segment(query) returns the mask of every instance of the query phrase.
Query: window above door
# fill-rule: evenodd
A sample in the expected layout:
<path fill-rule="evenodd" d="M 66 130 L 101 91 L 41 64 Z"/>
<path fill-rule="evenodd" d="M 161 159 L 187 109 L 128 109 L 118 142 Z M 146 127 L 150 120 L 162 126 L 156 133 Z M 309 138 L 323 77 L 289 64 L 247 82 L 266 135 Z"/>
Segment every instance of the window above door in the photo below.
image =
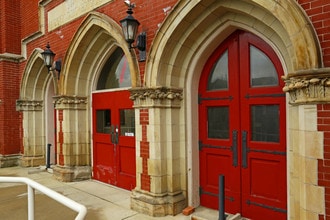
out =
<path fill-rule="evenodd" d="M 124 54 L 121 48 L 117 48 L 112 54 L 107 61 L 103 67 L 97 84 L 97 90 L 111 89 L 122 88 L 131 87 L 131 81 L 130 72 L 126 56 Z"/>

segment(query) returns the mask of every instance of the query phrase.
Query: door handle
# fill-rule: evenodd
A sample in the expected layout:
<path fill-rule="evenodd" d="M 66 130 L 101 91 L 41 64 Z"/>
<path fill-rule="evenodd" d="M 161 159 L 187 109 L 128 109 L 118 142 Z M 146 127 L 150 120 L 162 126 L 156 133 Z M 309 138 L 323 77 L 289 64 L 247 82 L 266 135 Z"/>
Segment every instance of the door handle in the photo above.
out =
<path fill-rule="evenodd" d="M 247 155 L 248 151 L 247 146 L 247 131 L 244 131 L 243 129 L 242 134 L 242 166 L 243 168 L 247 168 L 248 167 L 247 162 Z"/>
<path fill-rule="evenodd" d="M 115 130 L 114 125 L 111 125 L 111 141 L 114 145 L 115 143 Z"/>
<path fill-rule="evenodd" d="M 118 142 L 119 130 L 117 125 L 111 125 L 111 142 L 114 144 L 118 144 Z"/>
<path fill-rule="evenodd" d="M 117 124 L 115 127 L 115 144 L 118 144 L 118 142 L 119 130 Z"/>
<path fill-rule="evenodd" d="M 237 144 L 237 130 L 233 130 L 232 132 L 233 138 L 233 144 L 232 148 L 233 156 L 233 166 L 236 167 L 238 163 L 238 159 Z"/>

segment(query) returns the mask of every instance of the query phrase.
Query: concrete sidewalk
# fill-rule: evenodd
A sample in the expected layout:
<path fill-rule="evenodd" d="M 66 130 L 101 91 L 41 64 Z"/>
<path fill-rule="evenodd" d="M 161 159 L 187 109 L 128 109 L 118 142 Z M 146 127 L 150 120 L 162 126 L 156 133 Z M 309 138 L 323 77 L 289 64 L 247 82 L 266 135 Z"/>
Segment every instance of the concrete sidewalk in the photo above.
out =
<path fill-rule="evenodd" d="M 17 176 L 29 178 L 72 199 L 77 202 L 86 206 L 88 210 L 85 220 L 105 220 L 109 219 L 114 220 L 150 220 L 154 219 L 161 220 L 178 220 L 201 219 L 218 219 L 218 213 L 219 212 L 201 207 L 196 209 L 192 216 L 187 216 L 180 214 L 175 216 L 153 217 L 138 213 L 130 209 L 130 196 L 131 192 L 92 180 L 66 183 L 60 182 L 53 178 L 51 173 L 42 168 L 30 168 L 12 167 L 10 168 L 0 168 L 0 176 Z M 24 184 L 10 183 L 0 183 L 0 219 L 10 220 L 27 219 L 27 188 Z M 77 213 L 42 194 L 36 191 L 35 204 L 35 220 L 48 219 L 46 220 L 59 219 L 65 220 L 70 219 L 74 219 Z"/>

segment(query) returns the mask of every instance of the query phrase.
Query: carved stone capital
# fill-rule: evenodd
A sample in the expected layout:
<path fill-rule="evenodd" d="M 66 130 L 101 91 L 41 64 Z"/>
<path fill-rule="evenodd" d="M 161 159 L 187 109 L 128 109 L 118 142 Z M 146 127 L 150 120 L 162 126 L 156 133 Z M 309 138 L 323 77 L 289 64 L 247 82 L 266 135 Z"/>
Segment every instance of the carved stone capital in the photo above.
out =
<path fill-rule="evenodd" d="M 130 89 L 130 99 L 134 101 L 134 107 L 156 107 L 175 108 L 179 108 L 181 105 L 181 101 L 183 98 L 183 89 L 177 88 L 158 87 L 154 88 L 144 88 L 140 87 L 138 88 L 134 88 Z"/>
<path fill-rule="evenodd" d="M 58 97 L 54 97 L 54 102 L 56 110 L 57 109 L 81 109 L 86 110 L 87 106 L 87 97 L 69 96 L 56 96 Z"/>
<path fill-rule="evenodd" d="M 285 88 L 284 86 L 283 91 L 289 94 L 290 104 L 295 105 L 305 104 L 322 103 L 326 103 L 330 102 L 330 68 L 322 68 L 324 69 L 307 70 L 289 74 L 286 77 L 282 77 L 285 83 Z"/>
<path fill-rule="evenodd" d="M 19 111 L 41 111 L 43 107 L 43 101 L 41 100 L 16 100 L 16 110 Z"/>

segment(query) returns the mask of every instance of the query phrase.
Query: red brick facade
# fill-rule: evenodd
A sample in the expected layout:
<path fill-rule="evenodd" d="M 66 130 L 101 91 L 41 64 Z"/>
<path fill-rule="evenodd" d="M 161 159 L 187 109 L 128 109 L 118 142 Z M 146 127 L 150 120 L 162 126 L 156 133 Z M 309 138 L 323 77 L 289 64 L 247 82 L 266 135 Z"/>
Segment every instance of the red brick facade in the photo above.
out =
<path fill-rule="evenodd" d="M 318 161 L 318 184 L 325 187 L 325 200 L 327 204 L 330 204 L 330 105 L 328 104 L 322 104 L 318 105 L 318 130 L 323 132 L 324 134 L 324 159 Z M 330 218 L 330 206 L 326 206 L 326 215 L 325 219 L 326 219 Z M 321 216 L 320 219 L 324 219 Z"/>
<path fill-rule="evenodd" d="M 51 43 L 51 48 L 56 54 L 56 58 L 64 59 L 67 55 L 68 49 L 77 31 L 88 14 L 81 16 L 48 32 L 47 12 L 61 4 L 65 0 L 41 1 L 1 0 L 0 5 L 0 25 L 1 29 L 0 36 L 0 156 L 19 155 L 24 153 L 22 136 L 22 113 L 16 110 L 16 101 L 20 99 L 20 89 L 23 73 L 27 65 L 27 61 L 36 48 L 44 48 L 47 42 Z M 319 67 L 330 67 L 330 0 L 296 0 L 309 18 L 317 36 L 321 49 L 323 63 L 319 63 Z M 175 7 L 178 0 L 155 1 L 151 0 L 137 0 L 133 2 L 138 6 L 134 10 L 134 17 L 138 19 L 141 24 L 138 30 L 147 32 L 147 53 L 149 52 L 160 25 L 164 22 L 168 14 L 168 9 Z M 318 186 L 325 186 L 325 197 L 326 215 L 320 215 L 320 219 L 330 219 L 330 104 L 318 104 L 317 109 L 318 113 L 317 117 L 318 131 L 324 132 L 324 159 L 318 161 Z M 142 130 L 140 145 L 140 155 L 142 159 L 141 189 L 150 192 L 151 178 L 148 172 L 148 163 L 150 148 L 147 135 L 149 122 L 149 109 L 139 109 L 140 123 Z M 109 1 L 111 2 L 95 9 L 99 13 L 106 15 L 118 23 L 126 16 L 126 5 L 121 1 Z M 62 147 L 64 137 L 62 128 L 63 116 L 62 110 L 58 110 L 58 139 L 59 165 L 64 165 Z M 144 86 L 146 62 L 138 63 L 141 84 Z M 45 5 L 43 14 L 40 5 Z M 44 18 L 44 28 L 40 23 Z M 44 15 L 43 19 L 39 17 Z"/>
<path fill-rule="evenodd" d="M 330 2 L 326 0 L 298 0 L 299 3 L 305 11 L 311 20 L 319 39 L 321 45 L 323 57 L 324 65 L 326 67 L 330 67 Z"/>
<path fill-rule="evenodd" d="M 0 57 L 0 154 L 4 155 L 20 153 L 21 142 L 20 133 L 21 121 L 20 114 L 15 111 L 15 103 L 19 96 L 20 81 L 21 75 L 21 65 L 18 59 L 7 58 L 1 59 Z M 0 6 L 0 24 L 1 28 L 0 37 L 0 54 L 12 54 L 19 55 L 21 51 L 21 17 L 19 16 L 20 12 L 19 1 L 1 1 Z"/>
<path fill-rule="evenodd" d="M 149 143 L 147 140 L 147 126 L 149 123 L 149 114 L 148 109 L 140 109 L 140 123 L 142 127 L 142 140 L 140 143 L 140 154 L 142 158 L 142 165 L 141 184 L 141 189 L 148 191 L 150 191 L 150 175 L 148 175 L 148 169 L 149 149 Z"/>

